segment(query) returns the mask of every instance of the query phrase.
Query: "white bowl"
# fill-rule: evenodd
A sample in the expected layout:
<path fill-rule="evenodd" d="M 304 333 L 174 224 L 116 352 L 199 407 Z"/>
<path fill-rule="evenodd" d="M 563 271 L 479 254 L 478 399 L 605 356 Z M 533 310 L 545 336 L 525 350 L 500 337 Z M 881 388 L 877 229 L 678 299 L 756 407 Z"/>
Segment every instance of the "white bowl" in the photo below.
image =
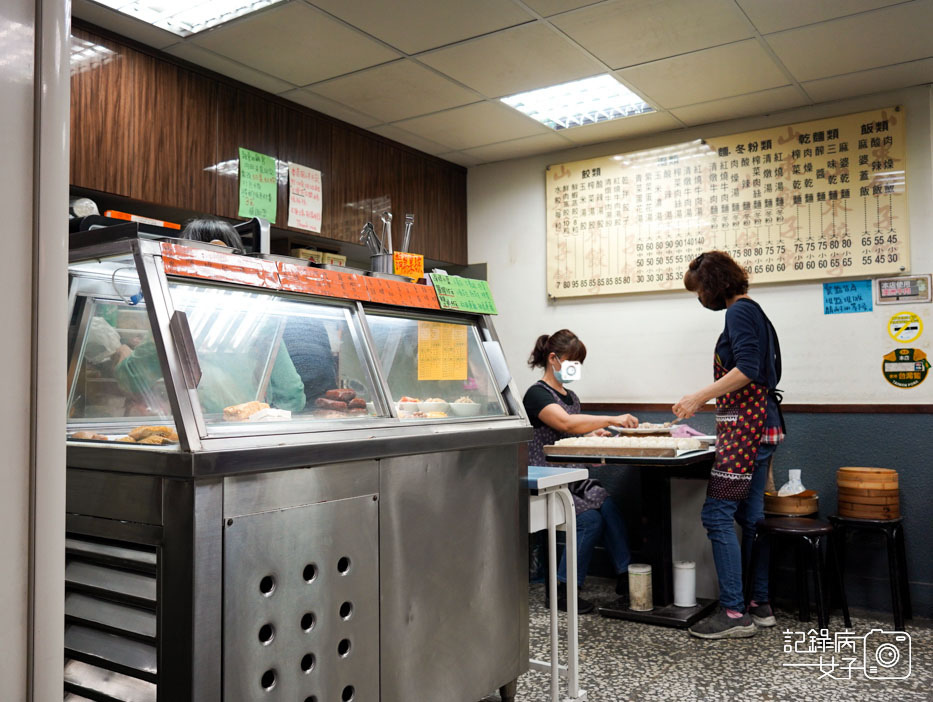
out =
<path fill-rule="evenodd" d="M 418 403 L 419 410 L 426 413 L 429 412 L 447 412 L 450 405 L 445 401 L 441 402 L 422 402 Z"/>
<path fill-rule="evenodd" d="M 419 411 L 419 407 L 420 403 L 416 402 L 398 402 L 397 406 L 400 411 L 415 412 Z"/>
<path fill-rule="evenodd" d="M 480 414 L 482 406 L 478 403 L 450 403 L 450 409 L 453 415 L 460 417 L 474 417 Z"/>

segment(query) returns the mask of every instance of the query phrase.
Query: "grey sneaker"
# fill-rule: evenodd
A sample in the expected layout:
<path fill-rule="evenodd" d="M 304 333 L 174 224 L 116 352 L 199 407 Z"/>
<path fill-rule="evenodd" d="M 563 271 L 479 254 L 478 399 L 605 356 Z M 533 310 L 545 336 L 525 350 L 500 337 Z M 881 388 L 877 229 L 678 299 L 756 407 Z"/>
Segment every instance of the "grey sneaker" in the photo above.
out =
<path fill-rule="evenodd" d="M 764 628 L 772 627 L 776 626 L 776 621 L 771 607 L 769 603 L 762 603 L 748 608 L 748 613 L 756 626 Z"/>
<path fill-rule="evenodd" d="M 737 619 L 730 618 L 724 609 L 720 607 L 717 612 L 696 624 L 688 629 L 689 633 L 697 638 L 710 639 L 741 638 L 754 636 L 757 629 L 748 613 Z"/>

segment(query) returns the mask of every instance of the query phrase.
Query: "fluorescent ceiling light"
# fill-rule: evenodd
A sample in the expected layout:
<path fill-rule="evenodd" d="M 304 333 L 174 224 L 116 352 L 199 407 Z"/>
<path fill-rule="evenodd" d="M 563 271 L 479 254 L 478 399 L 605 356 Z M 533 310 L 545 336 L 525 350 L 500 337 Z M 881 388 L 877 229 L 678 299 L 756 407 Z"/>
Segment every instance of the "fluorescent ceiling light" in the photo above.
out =
<path fill-rule="evenodd" d="M 282 1 L 283 0 L 95 0 L 97 3 L 183 37 L 194 34 Z"/>
<path fill-rule="evenodd" d="M 645 101 L 611 76 L 607 74 L 505 97 L 501 101 L 553 129 L 557 130 L 618 119 L 655 111 Z"/>

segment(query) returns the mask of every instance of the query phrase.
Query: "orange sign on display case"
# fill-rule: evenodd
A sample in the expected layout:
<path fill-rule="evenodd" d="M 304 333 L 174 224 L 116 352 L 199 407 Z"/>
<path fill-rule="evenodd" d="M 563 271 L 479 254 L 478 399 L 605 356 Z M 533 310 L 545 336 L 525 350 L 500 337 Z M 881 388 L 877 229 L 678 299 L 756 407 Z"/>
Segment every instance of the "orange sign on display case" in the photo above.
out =
<path fill-rule="evenodd" d="M 397 281 L 370 277 L 365 279 L 371 301 L 384 304 L 431 309 L 439 309 L 439 304 L 432 287 Z"/>
<path fill-rule="evenodd" d="M 207 279 L 273 289 L 280 289 L 279 278 L 275 263 L 267 261 L 224 252 L 184 246 L 168 242 L 160 242 L 162 259 L 166 274 Z"/>
<path fill-rule="evenodd" d="M 396 251 L 393 255 L 394 273 L 398 275 L 403 275 L 408 277 L 415 281 L 424 277 L 424 258 L 422 255 Z"/>

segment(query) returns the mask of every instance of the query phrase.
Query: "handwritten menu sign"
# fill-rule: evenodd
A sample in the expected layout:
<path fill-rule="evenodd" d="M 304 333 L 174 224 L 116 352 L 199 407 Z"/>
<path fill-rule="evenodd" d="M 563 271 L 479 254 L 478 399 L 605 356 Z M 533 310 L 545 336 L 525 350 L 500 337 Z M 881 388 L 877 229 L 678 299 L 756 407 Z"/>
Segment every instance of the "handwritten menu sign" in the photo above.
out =
<path fill-rule="evenodd" d="M 398 275 L 404 275 L 416 281 L 424 276 L 424 258 L 422 255 L 397 251 L 393 253 L 394 273 Z"/>
<path fill-rule="evenodd" d="M 277 207 L 277 186 L 276 163 L 274 158 L 240 147 L 239 152 L 239 204 L 238 215 L 242 217 L 260 217 L 275 223 Z"/>
<path fill-rule="evenodd" d="M 468 329 L 466 325 L 418 321 L 418 380 L 466 380 L 468 371 Z"/>
<path fill-rule="evenodd" d="M 749 271 L 753 283 L 890 274 L 909 270 L 909 239 L 905 169 L 905 111 L 901 108 L 889 108 L 637 152 L 550 166 L 547 171 L 547 291 L 552 298 L 681 289 L 682 276 L 690 260 L 707 249 L 725 250 Z"/>
<path fill-rule="evenodd" d="M 432 274 L 431 278 L 441 309 L 450 309 L 480 314 L 497 315 L 497 310 L 487 281 L 437 274 Z"/>
<path fill-rule="evenodd" d="M 321 232 L 322 213 L 322 176 L 320 171 L 294 163 L 289 163 L 289 201 L 287 226 L 315 232 Z"/>
<path fill-rule="evenodd" d="M 868 312 L 873 310 L 872 295 L 872 280 L 859 280 L 857 281 L 833 282 L 823 284 L 824 314 L 834 314 Z"/>

